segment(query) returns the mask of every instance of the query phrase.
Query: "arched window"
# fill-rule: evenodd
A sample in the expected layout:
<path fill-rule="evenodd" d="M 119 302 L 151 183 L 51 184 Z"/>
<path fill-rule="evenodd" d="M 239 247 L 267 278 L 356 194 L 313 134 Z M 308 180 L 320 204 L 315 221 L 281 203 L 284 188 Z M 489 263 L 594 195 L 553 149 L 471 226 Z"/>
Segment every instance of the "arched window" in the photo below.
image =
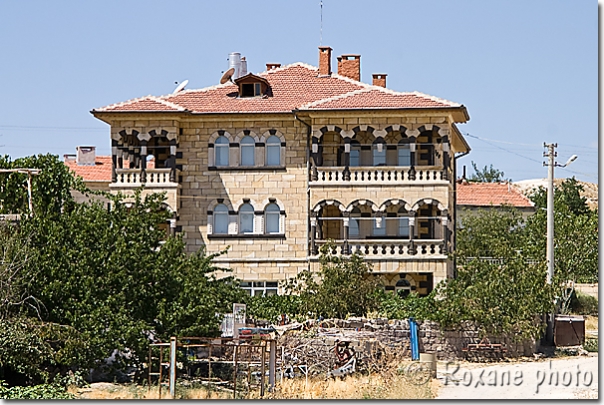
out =
<path fill-rule="evenodd" d="M 359 237 L 360 235 L 360 229 L 359 220 L 361 216 L 361 212 L 359 208 L 355 207 L 351 212 L 350 214 L 349 225 L 349 236 L 350 238 Z"/>
<path fill-rule="evenodd" d="M 395 289 L 396 294 L 400 296 L 398 297 L 404 298 L 410 294 L 411 290 L 411 284 L 408 280 L 404 279 L 400 279 L 396 284 Z"/>
<path fill-rule="evenodd" d="M 215 166 L 229 166 L 229 141 L 225 136 L 221 136 L 216 139 L 214 146 L 215 152 Z"/>
<path fill-rule="evenodd" d="M 372 146 L 373 160 L 373 166 L 385 166 L 386 162 L 386 145 L 383 139 L 380 138 L 375 141 Z"/>
<path fill-rule="evenodd" d="M 353 141 L 355 142 L 351 142 L 350 157 L 350 161 L 349 166 L 352 167 L 359 167 L 360 165 L 360 156 L 361 148 L 359 142 Z"/>
<path fill-rule="evenodd" d="M 398 236 L 409 238 L 409 218 L 408 213 L 405 209 L 404 207 L 401 207 L 398 212 L 397 214 L 398 218 Z"/>
<path fill-rule="evenodd" d="M 252 206 L 248 203 L 241 205 L 239 212 L 239 233 L 248 234 L 253 233 L 254 229 L 254 210 Z"/>
<path fill-rule="evenodd" d="M 279 166 L 281 163 L 281 141 L 277 136 L 273 135 L 267 139 L 266 146 L 266 154 L 267 166 Z"/>
<path fill-rule="evenodd" d="M 254 156 L 255 154 L 255 143 L 254 139 L 250 136 L 244 136 L 241 141 L 240 144 L 241 162 L 241 166 L 254 166 L 255 162 Z"/>
<path fill-rule="evenodd" d="M 411 153 L 410 148 L 408 143 L 402 140 L 398 144 L 398 166 L 411 166 Z"/>
<path fill-rule="evenodd" d="M 270 234 L 278 234 L 280 231 L 280 209 L 278 205 L 273 202 L 266 207 L 265 212 L 265 233 Z"/>
<path fill-rule="evenodd" d="M 228 208 L 223 204 L 219 204 L 214 208 L 213 215 L 213 233 L 218 234 L 228 234 L 228 224 L 229 220 L 228 213 Z"/>

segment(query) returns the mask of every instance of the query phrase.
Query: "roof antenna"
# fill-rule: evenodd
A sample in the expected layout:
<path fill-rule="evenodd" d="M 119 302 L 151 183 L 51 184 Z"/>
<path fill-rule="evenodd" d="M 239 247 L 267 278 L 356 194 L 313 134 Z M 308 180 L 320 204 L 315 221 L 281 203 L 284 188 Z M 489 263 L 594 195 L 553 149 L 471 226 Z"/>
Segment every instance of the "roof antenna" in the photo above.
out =
<path fill-rule="evenodd" d="M 322 15 L 323 1 L 321 0 L 320 3 L 320 46 L 322 46 Z"/>

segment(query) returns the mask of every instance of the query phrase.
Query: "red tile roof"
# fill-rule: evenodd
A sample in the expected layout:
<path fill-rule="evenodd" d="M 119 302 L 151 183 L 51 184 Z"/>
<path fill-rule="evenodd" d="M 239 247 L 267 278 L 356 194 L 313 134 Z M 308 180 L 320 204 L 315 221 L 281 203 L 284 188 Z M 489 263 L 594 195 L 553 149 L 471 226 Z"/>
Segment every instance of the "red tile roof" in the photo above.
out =
<path fill-rule="evenodd" d="M 506 183 L 470 183 L 465 182 L 457 184 L 457 206 L 481 206 L 485 207 L 490 206 L 511 205 L 518 208 L 529 208 L 533 207 L 533 203 L 525 196 L 521 192 L 516 186 Z"/>
<path fill-rule="evenodd" d="M 75 159 L 66 159 L 64 162 L 75 174 L 81 176 L 86 181 L 111 182 L 111 156 L 96 156 L 96 165 L 78 165 Z"/>
<path fill-rule="evenodd" d="M 66 159 L 64 162 L 75 174 L 83 178 L 84 182 L 111 182 L 111 173 L 112 161 L 111 156 L 96 156 L 95 161 L 96 159 L 95 165 L 77 165 L 75 158 Z M 151 169 L 155 167 L 154 159 L 147 162 L 147 168 Z M 127 159 L 124 163 L 124 167 L 128 167 L 128 162 Z"/>
<path fill-rule="evenodd" d="M 184 90 L 177 93 L 163 96 L 147 96 L 93 110 L 93 112 L 114 112 L 137 111 L 143 112 L 184 111 L 195 113 L 275 113 L 290 112 L 295 109 L 315 110 L 336 109 L 399 108 L 456 108 L 466 111 L 463 105 L 416 92 L 410 93 L 400 93 L 378 86 L 369 85 L 340 75 L 318 76 L 318 68 L 301 63 L 296 63 L 257 74 L 270 83 L 270 94 L 266 97 L 238 98 L 238 86 L 231 82 L 198 90 Z"/>

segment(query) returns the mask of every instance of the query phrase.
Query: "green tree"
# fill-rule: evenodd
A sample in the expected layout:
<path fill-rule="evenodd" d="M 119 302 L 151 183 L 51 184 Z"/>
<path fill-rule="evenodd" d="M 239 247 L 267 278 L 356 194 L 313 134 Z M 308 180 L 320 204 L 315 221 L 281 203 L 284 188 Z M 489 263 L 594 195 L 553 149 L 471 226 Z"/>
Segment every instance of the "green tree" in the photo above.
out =
<path fill-rule="evenodd" d="M 479 169 L 476 164 L 473 160 L 471 163 L 474 170 L 474 174 L 472 174 L 468 180 L 472 182 L 480 182 L 493 183 L 498 182 L 505 181 L 504 176 L 504 172 L 494 168 L 492 164 L 488 167 L 485 165 L 483 169 Z"/>
<path fill-rule="evenodd" d="M 361 256 L 354 254 L 349 257 L 338 256 L 333 253 L 333 246 L 329 243 L 320 247 L 320 272 L 314 273 L 309 270 L 305 270 L 289 281 L 285 289 L 288 294 L 296 294 L 300 298 L 298 310 L 304 315 L 309 313 L 316 316 L 345 318 L 350 315 L 362 316 L 377 309 L 379 301 L 377 294 L 378 286 L 376 281 L 371 275 L 371 267 Z"/>

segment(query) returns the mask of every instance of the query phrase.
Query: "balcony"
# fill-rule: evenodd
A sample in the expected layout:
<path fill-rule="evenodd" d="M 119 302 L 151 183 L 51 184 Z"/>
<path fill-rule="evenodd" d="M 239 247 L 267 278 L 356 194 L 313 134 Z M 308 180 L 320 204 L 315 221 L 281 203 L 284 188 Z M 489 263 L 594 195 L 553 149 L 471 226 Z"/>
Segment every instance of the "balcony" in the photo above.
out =
<path fill-rule="evenodd" d="M 177 211 L 179 204 L 179 196 L 178 189 L 180 186 L 178 182 L 170 181 L 170 174 L 173 169 L 167 168 L 152 168 L 146 169 L 143 174 L 142 169 L 137 168 L 133 169 L 115 169 L 116 179 L 110 185 L 111 191 L 127 194 L 131 194 L 133 190 L 144 186 L 143 196 L 152 193 L 166 192 L 166 203 L 173 212 Z M 174 178 L 178 179 L 178 170 L 176 170 Z"/>
<path fill-rule="evenodd" d="M 433 240 L 419 240 L 383 239 L 366 239 L 356 240 L 352 239 L 347 241 L 340 239 L 331 241 L 333 247 L 331 253 L 337 255 L 347 255 L 356 253 L 362 255 L 367 259 L 384 259 L 388 260 L 415 259 L 447 259 L 444 240 L 435 239 Z M 316 240 L 315 244 L 317 253 L 322 245 L 326 244 L 327 240 Z M 319 256 L 316 252 L 314 256 Z"/>
<path fill-rule="evenodd" d="M 315 167 L 311 175 L 310 186 L 365 185 L 445 185 L 449 183 L 445 174 L 442 168 L 434 167 L 419 167 L 417 168 L 394 166 L 360 167 L 349 167 L 347 174 L 344 167 L 335 167 Z"/>

